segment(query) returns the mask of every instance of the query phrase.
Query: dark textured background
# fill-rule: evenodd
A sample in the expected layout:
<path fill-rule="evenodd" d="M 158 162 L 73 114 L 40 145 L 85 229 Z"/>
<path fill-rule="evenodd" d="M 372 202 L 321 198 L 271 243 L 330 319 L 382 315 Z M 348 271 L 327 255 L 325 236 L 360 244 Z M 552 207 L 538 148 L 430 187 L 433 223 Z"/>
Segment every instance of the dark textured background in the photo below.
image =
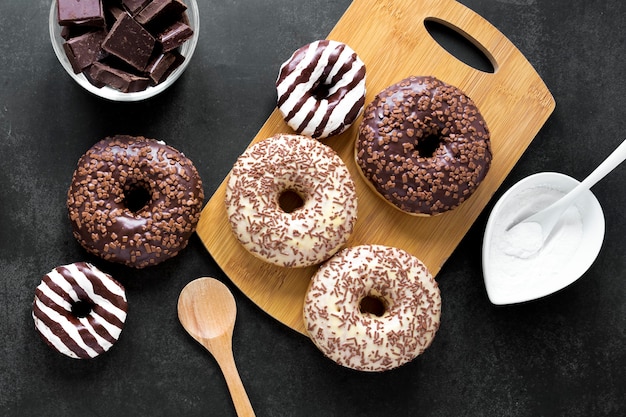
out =
<path fill-rule="evenodd" d="M 99 138 L 118 133 L 143 135 L 164 140 L 189 155 L 200 171 L 208 199 L 273 109 L 275 97 L 273 83 L 279 66 L 298 46 L 326 36 L 351 2 L 347 0 L 254 0 L 199 1 L 201 17 L 200 42 L 188 70 L 178 82 L 161 96 L 139 104 L 110 103 L 93 97 L 72 82 L 57 61 L 49 41 L 47 20 L 50 0 L 2 0 L 0 10 L 0 416 L 234 416 L 226 386 L 214 360 L 186 334 L 176 319 L 176 301 L 181 288 L 199 276 L 216 276 L 233 288 L 239 309 L 234 338 L 235 357 L 257 416 L 625 416 L 626 277 L 625 167 L 621 167 L 593 189 L 605 211 L 607 229 L 604 247 L 595 264 L 580 280 L 556 295 L 520 306 L 494 307 L 487 300 L 480 263 L 482 236 L 492 201 L 438 275 L 444 303 L 441 327 L 431 347 L 414 362 L 385 374 L 365 374 L 344 369 L 324 358 L 309 340 L 280 324 L 256 307 L 226 279 L 195 235 L 182 255 L 160 266 L 139 272 L 99 261 L 87 255 L 72 238 L 65 208 L 65 194 L 77 160 Z M 537 69 L 556 99 L 557 108 L 498 192 L 496 198 L 519 179 L 539 171 L 560 171 L 581 179 L 624 139 L 624 107 L 626 67 L 626 3 L 622 0 L 462 0 L 511 39 Z M 30 311 L 34 290 L 42 275 L 56 266 L 88 259 L 126 284 L 130 310 L 120 341 L 107 353 L 92 361 L 71 360 L 49 349 L 34 331 Z"/>

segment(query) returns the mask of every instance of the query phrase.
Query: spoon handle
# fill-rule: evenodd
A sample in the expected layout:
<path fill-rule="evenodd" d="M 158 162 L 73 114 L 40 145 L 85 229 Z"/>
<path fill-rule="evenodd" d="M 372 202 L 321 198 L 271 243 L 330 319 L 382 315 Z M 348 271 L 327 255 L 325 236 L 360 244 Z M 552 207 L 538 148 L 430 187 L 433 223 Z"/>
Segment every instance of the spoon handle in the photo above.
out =
<path fill-rule="evenodd" d="M 232 349 L 228 343 L 224 343 L 222 348 L 214 348 L 212 352 L 225 378 L 236 412 L 239 417 L 256 417 L 242 382 L 235 363 Z"/>
<path fill-rule="evenodd" d="M 619 165 L 626 159 L 626 140 L 624 140 L 604 161 L 577 186 L 575 190 L 566 195 L 568 201 L 573 201 L 577 198 L 579 194 L 589 189 Z"/>
<path fill-rule="evenodd" d="M 589 189 L 619 165 L 626 159 L 626 140 L 624 140 L 608 157 L 581 182 L 572 190 L 546 208 L 532 215 L 522 222 L 539 222 L 542 226 L 542 231 L 543 239 L 545 240 L 559 220 L 560 216 L 581 194 Z"/>

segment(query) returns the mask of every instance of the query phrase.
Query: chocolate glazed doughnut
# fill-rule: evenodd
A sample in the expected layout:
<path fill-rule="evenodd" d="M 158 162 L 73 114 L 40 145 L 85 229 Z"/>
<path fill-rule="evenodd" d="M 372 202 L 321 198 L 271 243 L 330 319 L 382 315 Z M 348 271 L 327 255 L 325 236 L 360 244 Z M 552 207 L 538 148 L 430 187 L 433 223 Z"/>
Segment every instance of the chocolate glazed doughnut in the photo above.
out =
<path fill-rule="evenodd" d="M 192 162 L 176 149 L 156 140 L 130 136 L 120 135 L 104 139 L 97 143 L 80 158 L 69 189 L 67 205 L 74 236 L 86 250 L 106 260 L 137 268 L 155 265 L 178 254 L 187 244 L 190 236 L 197 226 L 204 197 L 202 182 Z"/>
<path fill-rule="evenodd" d="M 366 67 L 355 51 L 345 44 L 330 40 L 319 40 L 304 46 L 294 52 L 290 59 L 282 65 L 276 82 L 279 109 L 288 125 L 297 133 L 319 139 L 340 134 L 347 129 L 362 112 L 365 101 L 365 89 Z"/>
<path fill-rule="evenodd" d="M 455 208 L 472 195 L 488 172 L 492 157 L 490 145 L 490 133 L 482 116 L 470 98 L 457 88 L 432 77 L 418 77 L 412 76 L 397 83 L 380 92 L 366 108 L 355 146 L 356 161 L 362 173 L 375 190 L 395 207 L 410 214 L 426 216 L 439 214 Z"/>

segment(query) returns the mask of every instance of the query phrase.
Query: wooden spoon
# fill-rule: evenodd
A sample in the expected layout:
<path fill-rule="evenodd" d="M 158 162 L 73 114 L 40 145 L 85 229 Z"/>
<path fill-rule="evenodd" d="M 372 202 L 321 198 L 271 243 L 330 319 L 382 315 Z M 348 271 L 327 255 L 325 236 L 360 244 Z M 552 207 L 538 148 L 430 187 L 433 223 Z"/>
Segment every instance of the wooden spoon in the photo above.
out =
<path fill-rule="evenodd" d="M 236 305 L 233 295 L 225 285 L 213 278 L 198 278 L 185 286 L 181 292 L 178 302 L 178 316 L 182 325 L 189 334 L 213 355 L 222 371 L 226 381 L 238 416 L 255 416 L 254 412 L 239 375 L 235 364 L 232 348 L 232 338 L 236 315 Z"/>

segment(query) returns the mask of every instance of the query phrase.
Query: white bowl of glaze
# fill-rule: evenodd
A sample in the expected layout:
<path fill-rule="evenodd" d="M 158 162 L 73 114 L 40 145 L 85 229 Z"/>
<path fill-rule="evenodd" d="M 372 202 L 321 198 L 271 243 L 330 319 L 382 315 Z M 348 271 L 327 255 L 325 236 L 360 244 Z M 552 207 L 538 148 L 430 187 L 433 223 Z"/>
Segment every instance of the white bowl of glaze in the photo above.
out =
<path fill-rule="evenodd" d="M 199 33 L 199 12 L 196 0 L 183 0 L 187 7 L 186 13 L 189 21 L 189 25 L 194 32 L 193 36 L 182 45 L 180 47 L 179 51 L 185 58 L 181 65 L 177 68 L 162 82 L 154 86 L 149 86 L 145 90 L 137 92 L 123 92 L 107 86 L 99 88 L 89 82 L 87 78 L 81 73 L 75 74 L 63 48 L 64 40 L 61 35 L 62 27 L 58 24 L 57 15 L 57 0 L 53 0 L 51 4 L 49 16 L 49 32 L 53 48 L 56 56 L 68 75 L 79 85 L 91 93 L 99 97 L 113 101 L 128 102 L 141 101 L 155 96 L 169 88 L 183 73 L 188 66 L 190 62 L 198 41 Z"/>
<path fill-rule="evenodd" d="M 560 173 L 546 172 L 532 175 L 520 181 L 508 190 L 495 205 L 488 220 L 484 236 L 482 252 L 482 263 L 484 280 L 489 300 L 496 305 L 503 305 L 521 303 L 550 295 L 570 285 L 582 276 L 594 262 L 602 246 L 605 230 L 604 214 L 598 201 L 591 191 L 587 191 L 578 198 L 574 205 L 564 217 L 577 219 L 575 209 L 579 212 L 580 226 L 576 223 L 570 234 L 580 239 L 576 245 L 570 240 L 566 242 L 558 240 L 568 235 L 562 234 L 559 238 L 558 231 L 548 240 L 540 253 L 527 259 L 503 257 L 501 248 L 507 245 L 503 238 L 504 230 L 515 222 L 525 218 L 550 204 L 538 198 L 534 203 L 535 207 L 523 209 L 520 204 L 524 199 L 527 203 L 532 194 L 540 195 L 538 191 L 545 189 L 551 194 L 565 194 L 579 184 L 578 180 Z M 530 267 L 524 269 L 524 262 L 536 262 Z M 503 221 L 512 217 L 511 212 L 515 212 L 514 221 Z M 542 271 L 537 274 L 532 271 Z M 506 262 L 501 261 L 506 258 Z"/>

